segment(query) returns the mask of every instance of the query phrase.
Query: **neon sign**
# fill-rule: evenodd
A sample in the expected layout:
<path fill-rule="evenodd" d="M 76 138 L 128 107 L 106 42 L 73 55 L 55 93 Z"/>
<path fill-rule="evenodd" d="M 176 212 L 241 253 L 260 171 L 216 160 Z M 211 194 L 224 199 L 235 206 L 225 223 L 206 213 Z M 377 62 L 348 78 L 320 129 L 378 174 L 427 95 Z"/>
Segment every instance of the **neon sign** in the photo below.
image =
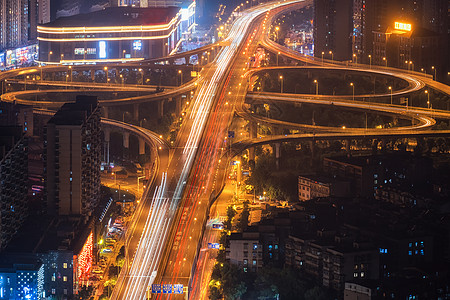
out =
<path fill-rule="evenodd" d="M 407 23 L 405 23 L 395 22 L 395 29 L 406 31 L 411 31 L 412 25 Z"/>

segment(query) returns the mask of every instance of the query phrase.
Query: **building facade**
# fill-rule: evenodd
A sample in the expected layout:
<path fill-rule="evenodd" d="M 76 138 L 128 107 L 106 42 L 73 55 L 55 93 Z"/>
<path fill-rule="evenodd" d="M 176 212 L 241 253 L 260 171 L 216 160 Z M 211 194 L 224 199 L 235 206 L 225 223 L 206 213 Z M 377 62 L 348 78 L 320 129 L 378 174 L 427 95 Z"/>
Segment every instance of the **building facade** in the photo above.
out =
<path fill-rule="evenodd" d="M 338 1 L 336 0 L 315 0 L 314 3 L 314 56 L 319 58 L 323 57 L 327 59 L 346 60 L 350 60 L 352 53 L 352 0 L 346 0 Z"/>
<path fill-rule="evenodd" d="M 28 42 L 29 7 L 29 3 L 28 0 L 0 0 L 0 49 L 10 48 L 20 46 Z"/>
<path fill-rule="evenodd" d="M 226 257 L 230 262 L 232 264 L 242 268 L 244 272 L 257 272 L 263 265 L 263 256 L 262 245 L 259 240 L 259 232 L 244 232 L 242 233 L 234 233 L 230 236 L 229 245 L 226 250 Z"/>
<path fill-rule="evenodd" d="M 181 26 L 183 18 L 181 9 L 176 7 L 141 8 L 131 7 L 112 7 L 91 13 L 61 18 L 47 24 L 38 27 L 39 55 L 39 61 L 46 63 L 64 63 L 68 64 L 79 63 L 89 63 L 135 61 L 166 56 L 178 47 L 182 34 Z"/>
<path fill-rule="evenodd" d="M 4 249 L 13 236 L 15 235 L 23 223 L 27 215 L 27 203 L 28 165 L 27 160 L 28 156 L 27 145 L 27 141 L 22 132 L 22 128 L 18 126 L 2 126 L 0 129 L 0 202 L 0 250 Z"/>
<path fill-rule="evenodd" d="M 86 218 L 91 215 L 98 202 L 100 195 L 101 136 L 100 119 L 100 109 L 96 97 L 77 96 L 77 101 L 73 103 L 66 103 L 60 109 L 49 121 L 46 127 L 46 143 L 45 156 L 47 177 L 46 186 L 48 212 L 53 215 L 78 215 Z"/>

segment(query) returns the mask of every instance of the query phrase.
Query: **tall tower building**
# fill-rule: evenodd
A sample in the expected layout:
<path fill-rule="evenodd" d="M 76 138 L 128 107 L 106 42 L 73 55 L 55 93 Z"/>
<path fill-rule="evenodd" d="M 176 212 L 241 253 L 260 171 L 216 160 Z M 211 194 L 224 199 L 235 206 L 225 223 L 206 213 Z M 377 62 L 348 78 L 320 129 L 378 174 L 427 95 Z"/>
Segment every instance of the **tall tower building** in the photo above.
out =
<path fill-rule="evenodd" d="M 85 217 L 90 216 L 98 202 L 100 195 L 101 136 L 100 121 L 100 108 L 96 97 L 84 96 L 77 96 L 76 103 L 65 103 L 60 109 L 48 122 L 46 128 L 46 148 L 45 152 L 47 207 L 49 214 L 56 215 L 69 215 Z"/>
<path fill-rule="evenodd" d="M 25 44 L 28 40 L 29 9 L 28 0 L 0 0 L 0 49 L 15 47 Z"/>
<path fill-rule="evenodd" d="M 314 26 L 314 55 L 317 57 L 322 57 L 322 52 L 325 58 L 340 60 L 347 60 L 351 59 L 352 51 L 352 0 L 315 0 L 314 3 L 315 8 L 314 11 L 315 15 Z"/>
<path fill-rule="evenodd" d="M 0 250 L 5 248 L 10 240 L 20 227 L 26 218 L 28 210 L 26 205 L 27 197 L 28 169 L 27 158 L 28 154 L 27 147 L 27 141 L 20 126 L 1 126 L 0 129 L 0 218 Z"/>

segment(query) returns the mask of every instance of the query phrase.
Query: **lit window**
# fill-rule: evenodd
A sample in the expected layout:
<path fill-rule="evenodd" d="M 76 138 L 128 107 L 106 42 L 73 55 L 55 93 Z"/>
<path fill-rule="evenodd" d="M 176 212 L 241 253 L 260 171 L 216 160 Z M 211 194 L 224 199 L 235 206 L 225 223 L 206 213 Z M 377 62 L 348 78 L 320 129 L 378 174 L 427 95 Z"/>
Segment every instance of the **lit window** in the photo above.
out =
<path fill-rule="evenodd" d="M 356 272 L 354 272 L 354 278 L 357 278 L 358 277 L 358 273 Z"/>
<path fill-rule="evenodd" d="M 256 260 L 254 260 L 252 262 L 254 267 L 255 265 L 256 267 Z"/>
<path fill-rule="evenodd" d="M 362 279 L 365 275 L 364 271 L 363 273 L 362 271 L 360 275 L 361 277 Z"/>
<path fill-rule="evenodd" d="M 52 279 L 51 279 L 53 282 L 56 281 L 56 277 L 54 273 L 52 276 Z"/>
<path fill-rule="evenodd" d="M 67 276 L 63 276 L 63 281 L 66 282 L 67 280 Z"/>
<path fill-rule="evenodd" d="M 259 247 L 258 246 L 255 242 L 253 245 L 253 249 L 255 250 Z"/>
<path fill-rule="evenodd" d="M 52 294 L 55 295 L 56 293 L 56 289 L 53 288 L 52 290 Z"/>
<path fill-rule="evenodd" d="M 66 269 L 67 269 L 67 263 L 63 263 L 63 268 Z"/>

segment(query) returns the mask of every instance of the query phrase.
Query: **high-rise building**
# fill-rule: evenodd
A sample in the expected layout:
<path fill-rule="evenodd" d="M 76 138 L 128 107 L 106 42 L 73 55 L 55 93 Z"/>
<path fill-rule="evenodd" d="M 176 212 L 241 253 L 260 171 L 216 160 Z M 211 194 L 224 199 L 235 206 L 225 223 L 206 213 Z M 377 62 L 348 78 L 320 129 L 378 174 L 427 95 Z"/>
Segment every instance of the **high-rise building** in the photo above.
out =
<path fill-rule="evenodd" d="M 317 57 L 321 57 L 329 59 L 343 60 L 347 60 L 351 59 L 352 51 L 352 0 L 344 0 L 340 1 L 334 0 L 315 0 L 314 3 L 315 7 L 314 34 L 314 55 Z"/>
<path fill-rule="evenodd" d="M 91 215 L 100 197 L 101 138 L 100 119 L 100 108 L 96 97 L 84 96 L 77 96 L 76 103 L 65 103 L 60 109 L 48 122 L 46 128 L 46 148 L 45 152 L 47 205 L 48 213 L 54 215 L 71 215 L 80 216 L 86 219 Z"/>
<path fill-rule="evenodd" d="M 0 49 L 16 47 L 26 43 L 28 40 L 29 8 L 29 4 L 28 0 L 0 0 Z"/>
<path fill-rule="evenodd" d="M 0 218 L 0 249 L 4 249 L 23 223 L 27 214 L 27 207 L 26 203 L 27 197 L 28 170 L 27 159 L 27 141 L 22 132 L 22 128 L 18 126 L 2 126 L 0 129 Z"/>

